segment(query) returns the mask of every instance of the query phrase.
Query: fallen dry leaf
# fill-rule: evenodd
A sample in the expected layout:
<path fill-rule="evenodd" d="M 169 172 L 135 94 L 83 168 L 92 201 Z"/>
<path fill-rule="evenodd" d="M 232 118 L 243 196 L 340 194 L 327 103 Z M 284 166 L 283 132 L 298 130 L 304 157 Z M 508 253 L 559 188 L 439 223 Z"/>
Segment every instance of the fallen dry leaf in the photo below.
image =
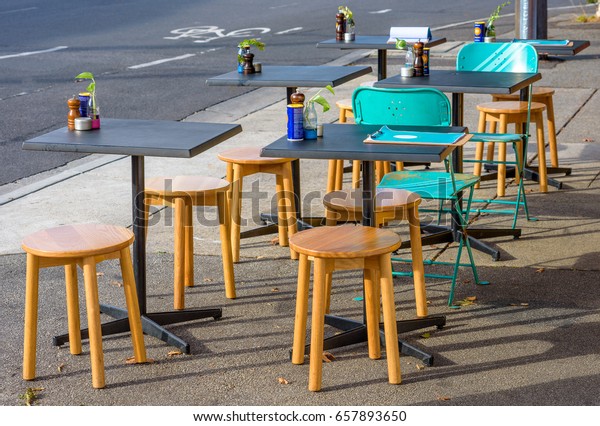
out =
<path fill-rule="evenodd" d="M 465 300 L 469 301 L 473 301 L 477 300 L 476 296 L 467 296 Z"/>
<path fill-rule="evenodd" d="M 279 377 L 278 380 L 279 384 L 285 384 L 285 385 L 289 384 L 289 381 L 286 379 L 282 377 Z"/>
<path fill-rule="evenodd" d="M 275 287 L 271 289 L 271 292 L 279 292 L 279 288 Z"/>
<path fill-rule="evenodd" d="M 523 302 L 524 303 L 520 303 L 520 306 L 529 306 L 529 303 Z"/>
<path fill-rule="evenodd" d="M 424 339 L 431 337 L 431 334 L 428 332 L 426 332 L 420 335 L 421 338 L 426 338 Z"/>
<path fill-rule="evenodd" d="M 172 357 L 180 355 L 182 355 L 182 352 L 178 350 L 174 350 L 167 353 L 167 357 Z"/>
<path fill-rule="evenodd" d="M 120 287 L 118 288 L 123 287 L 123 283 L 122 282 L 117 280 L 113 280 L 112 282 L 111 280 L 111 285 L 113 286 Z"/>
<path fill-rule="evenodd" d="M 323 357 L 322 355 L 323 361 L 327 362 L 331 362 L 336 359 L 335 358 L 332 353 L 327 352 L 323 352 Z"/>
<path fill-rule="evenodd" d="M 583 142 L 593 142 L 595 141 L 591 138 L 585 137 L 587 138 L 583 138 Z"/>
<path fill-rule="evenodd" d="M 125 362 L 127 363 L 125 364 L 137 364 L 136 359 L 135 361 L 135 356 L 130 356 L 132 357 L 128 357 Z M 146 363 L 154 363 L 154 360 L 150 358 L 147 358 L 145 362 Z M 141 364 L 143 363 L 138 363 Z"/>
<path fill-rule="evenodd" d="M 443 401 L 449 401 L 451 398 L 447 396 L 441 396 L 437 398 L 438 400 Z"/>
<path fill-rule="evenodd" d="M 62 363 L 57 367 L 58 371 L 58 372 L 62 372 L 62 371 L 64 367 L 64 363 Z"/>
<path fill-rule="evenodd" d="M 96 273 L 97 277 L 99 277 L 104 276 L 104 272 L 98 272 Z"/>
<path fill-rule="evenodd" d="M 543 273 L 545 270 L 545 268 L 539 268 L 534 272 L 539 273 Z"/>
<path fill-rule="evenodd" d="M 415 367 L 416 365 L 417 370 L 421 370 L 425 369 L 425 366 L 420 364 L 416 364 Z"/>
<path fill-rule="evenodd" d="M 205 278 L 204 277 L 203 282 L 211 282 L 214 280 L 211 278 Z"/>
<path fill-rule="evenodd" d="M 271 245 L 278 245 L 279 243 L 279 238 L 277 237 L 270 240 Z"/>

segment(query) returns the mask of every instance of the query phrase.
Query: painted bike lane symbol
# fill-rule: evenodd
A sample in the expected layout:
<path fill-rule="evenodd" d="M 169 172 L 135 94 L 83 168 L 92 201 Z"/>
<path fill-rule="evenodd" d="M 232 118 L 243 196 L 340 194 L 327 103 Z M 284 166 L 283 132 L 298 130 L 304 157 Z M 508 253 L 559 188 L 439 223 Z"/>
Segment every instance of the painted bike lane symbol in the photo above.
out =
<path fill-rule="evenodd" d="M 176 29 L 169 32 L 175 36 L 164 37 L 164 39 L 174 40 L 190 38 L 196 43 L 205 43 L 222 38 L 230 37 L 233 38 L 255 38 L 262 34 L 270 33 L 271 29 L 264 27 L 249 28 L 234 30 L 226 33 L 225 30 L 216 26 L 196 26 Z"/>

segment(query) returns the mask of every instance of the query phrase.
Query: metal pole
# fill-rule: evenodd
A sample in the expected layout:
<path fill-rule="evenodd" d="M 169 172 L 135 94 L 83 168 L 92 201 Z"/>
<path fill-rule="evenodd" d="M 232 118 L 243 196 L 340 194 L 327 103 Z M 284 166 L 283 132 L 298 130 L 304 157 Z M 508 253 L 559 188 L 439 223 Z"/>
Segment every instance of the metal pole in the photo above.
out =
<path fill-rule="evenodd" d="M 515 37 L 522 39 L 547 39 L 547 0 L 516 0 L 515 5 Z"/>

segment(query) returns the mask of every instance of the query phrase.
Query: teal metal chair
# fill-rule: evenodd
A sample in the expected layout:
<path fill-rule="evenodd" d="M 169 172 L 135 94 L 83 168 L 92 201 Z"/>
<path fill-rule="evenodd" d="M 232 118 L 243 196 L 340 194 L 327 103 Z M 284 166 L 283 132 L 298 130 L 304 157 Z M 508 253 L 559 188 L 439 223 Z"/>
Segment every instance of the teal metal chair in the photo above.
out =
<path fill-rule="evenodd" d="M 507 214 L 513 215 L 512 230 L 516 227 L 519 211 L 523 208 L 527 220 L 537 220 L 530 217 L 523 182 L 523 172 L 526 159 L 532 103 L 531 98 L 532 89 L 530 85 L 526 111 L 527 119 L 522 133 L 496 133 L 470 132 L 474 135 L 469 142 L 477 144 L 475 159 L 463 159 L 463 163 L 476 163 L 474 174 L 481 175 L 481 164 L 509 165 L 515 167 L 519 177 L 516 200 L 514 201 L 501 199 L 473 199 L 474 204 L 482 203 L 487 206 L 500 205 L 504 207 L 513 206 L 513 209 L 491 208 L 472 209 L 474 213 Z M 534 47 L 525 43 L 471 43 L 463 46 L 457 55 L 456 70 L 461 71 L 509 73 L 519 72 L 534 73 L 538 72 L 538 54 Z M 483 147 L 487 143 L 488 149 L 493 151 L 495 143 L 504 144 L 511 144 L 515 153 L 515 161 L 494 160 L 488 152 L 488 159 L 483 160 Z"/>
<path fill-rule="evenodd" d="M 448 303 L 449 307 L 453 305 L 454 291 L 459 269 L 462 266 L 471 267 L 476 284 L 489 284 L 479 280 L 466 229 L 475 185 L 479 182 L 480 177 L 470 174 L 461 174 L 453 172 L 451 157 L 446 160 L 446 171 L 422 170 L 404 170 L 385 174 L 377 188 L 397 188 L 417 193 L 424 199 L 450 201 L 455 209 L 446 209 L 445 212 L 453 213 L 459 229 L 455 234 L 459 244 L 457 255 L 454 262 L 425 261 L 424 264 L 444 264 L 453 266 L 453 275 L 425 274 L 426 277 L 452 279 Z M 352 99 L 355 122 L 359 124 L 427 126 L 451 126 L 451 107 L 447 96 L 437 89 L 388 89 L 368 87 L 361 87 L 354 90 Z M 469 263 L 460 263 L 463 247 L 468 251 Z M 462 193 L 466 192 L 466 208 L 462 208 Z M 393 272 L 394 276 L 411 275 L 411 272 Z M 407 260 L 393 256 L 391 261 L 406 262 Z"/>

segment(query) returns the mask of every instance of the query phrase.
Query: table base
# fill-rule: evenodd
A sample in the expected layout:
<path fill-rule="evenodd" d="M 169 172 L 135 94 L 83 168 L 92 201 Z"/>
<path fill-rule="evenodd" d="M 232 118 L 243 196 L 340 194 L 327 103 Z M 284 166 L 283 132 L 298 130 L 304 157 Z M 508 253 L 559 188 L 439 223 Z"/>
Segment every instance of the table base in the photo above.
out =
<path fill-rule="evenodd" d="M 190 354 L 190 344 L 178 337 L 161 326 L 171 324 L 212 317 L 216 320 L 222 317 L 222 308 L 207 308 L 205 309 L 163 312 L 142 314 L 141 319 L 143 332 L 181 350 L 186 354 Z M 127 310 L 108 305 L 100 305 L 100 312 L 115 318 L 116 320 L 102 324 L 102 336 L 128 332 L 130 331 Z M 60 346 L 68 342 L 69 338 L 68 333 L 54 337 L 52 342 L 54 346 Z M 88 339 L 88 329 L 81 329 L 81 339 Z"/>
<path fill-rule="evenodd" d="M 343 331 L 343 332 L 325 339 L 323 349 L 328 350 L 360 343 L 367 342 L 367 334 L 366 325 L 362 322 L 330 315 L 325 315 L 325 323 Z M 445 316 L 433 316 L 408 320 L 397 321 L 397 330 L 399 334 L 434 326 L 440 329 L 446 324 L 446 320 Z M 419 359 L 429 366 L 433 365 L 434 358 L 433 355 L 427 353 L 404 341 L 399 338 L 398 342 L 401 353 Z M 383 324 L 380 324 L 380 340 L 382 345 L 385 345 L 385 337 L 383 329 Z M 310 344 L 305 346 L 306 353 L 310 353 Z"/>

